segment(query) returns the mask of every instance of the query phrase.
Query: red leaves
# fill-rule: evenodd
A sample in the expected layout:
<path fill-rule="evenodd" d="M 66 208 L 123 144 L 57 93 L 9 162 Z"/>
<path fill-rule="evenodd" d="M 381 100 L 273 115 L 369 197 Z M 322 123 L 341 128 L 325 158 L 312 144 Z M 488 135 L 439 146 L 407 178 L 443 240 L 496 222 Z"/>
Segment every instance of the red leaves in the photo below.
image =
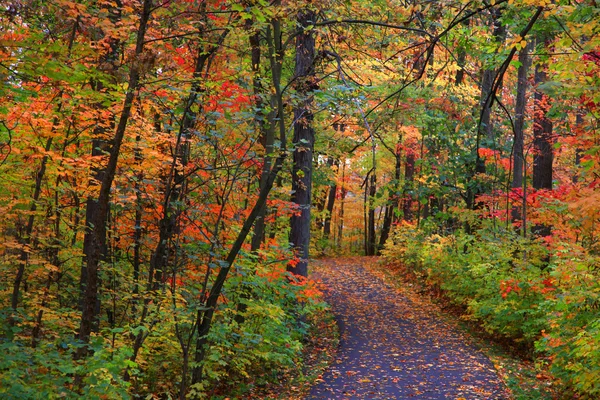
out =
<path fill-rule="evenodd" d="M 224 81 L 220 86 L 218 90 L 209 98 L 207 109 L 218 112 L 230 111 L 231 112 L 236 112 L 240 110 L 242 106 L 248 105 L 251 101 L 251 97 L 246 90 L 242 89 L 239 85 L 229 81 Z"/>
<path fill-rule="evenodd" d="M 509 279 L 500 282 L 500 291 L 502 298 L 507 298 L 507 297 L 511 292 L 515 293 L 515 294 L 520 292 L 521 290 L 521 286 L 520 288 L 519 283 L 520 282 L 515 279 Z"/>
<path fill-rule="evenodd" d="M 534 292 L 545 294 L 552 292 L 556 290 L 555 281 L 552 277 L 546 277 L 540 281 L 532 281 L 522 282 L 516 279 L 507 279 L 500 282 L 500 293 L 502 298 L 506 299 L 510 293 L 518 294 L 523 291 L 523 286 Z"/>
<path fill-rule="evenodd" d="M 593 62 L 599 66 L 600 66 L 600 50 L 596 50 L 598 51 L 591 51 L 586 53 L 582 56 L 583 60 Z"/>

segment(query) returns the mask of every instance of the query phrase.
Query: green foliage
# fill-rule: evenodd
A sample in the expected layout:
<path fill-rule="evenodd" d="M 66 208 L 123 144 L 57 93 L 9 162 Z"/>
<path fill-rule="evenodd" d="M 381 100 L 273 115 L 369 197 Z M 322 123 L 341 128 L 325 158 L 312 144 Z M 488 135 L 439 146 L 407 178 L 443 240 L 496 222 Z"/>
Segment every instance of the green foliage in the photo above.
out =
<path fill-rule="evenodd" d="M 78 344 L 59 341 L 55 343 L 46 342 L 34 348 L 18 340 L 0 342 L 0 350 L 3 356 L 0 360 L 0 397 L 8 399 L 48 399 L 67 398 L 106 399 L 127 399 L 129 384 L 122 379 L 124 369 L 136 366 L 127 359 L 131 356 L 131 349 L 125 347 L 118 349 L 112 348 L 99 337 L 91 345 L 95 353 L 84 362 L 73 361 L 73 356 Z M 81 390 L 77 390 L 75 383 L 79 376 Z"/>
<path fill-rule="evenodd" d="M 538 305 L 543 301 L 543 296 L 532 289 L 542 275 L 540 268 L 530 261 L 523 262 L 524 249 L 528 246 L 530 253 L 533 244 L 523 240 L 511 232 L 493 235 L 491 231 L 483 229 L 476 235 L 469 235 L 459 231 L 452 235 L 444 236 L 424 231 L 414 232 L 414 227 L 406 226 L 397 230 L 394 234 L 395 245 L 388 246 L 386 253 L 389 257 L 397 252 L 401 254 L 403 259 L 415 266 L 424 280 L 430 285 L 440 289 L 457 305 L 464 306 L 471 317 L 479 320 L 487 331 L 498 334 L 531 344 L 540 334 L 541 329 L 545 328 Z"/>
<path fill-rule="evenodd" d="M 241 394 L 255 386 L 262 386 L 274 381 L 289 369 L 297 369 L 302 349 L 302 340 L 307 331 L 307 326 L 302 321 L 322 308 L 322 304 L 313 300 L 306 286 L 289 279 L 284 264 L 276 267 L 252 263 L 252 258 L 245 258 L 237 267 L 237 273 L 228 280 L 223 293 L 228 300 L 222 303 L 209 336 L 209 347 L 205 365 L 206 381 L 204 387 L 216 387 L 230 394 Z"/>
<path fill-rule="evenodd" d="M 537 349 L 550 355 L 552 362 L 551 369 L 554 375 L 571 384 L 576 390 L 593 398 L 597 397 L 600 393 L 600 275 L 598 269 L 593 267 L 598 261 L 597 257 L 586 256 L 582 249 L 572 245 L 562 244 L 563 250 L 553 266 L 552 275 L 557 287 L 556 293 L 547 299 L 543 306 L 547 314 L 550 327 L 536 344 Z"/>
<path fill-rule="evenodd" d="M 441 236 L 431 229 L 419 229 L 407 224 L 398 227 L 387 245 L 385 256 L 394 263 L 400 260 L 411 269 L 415 276 L 433 288 L 439 290 L 456 305 L 464 308 L 467 318 L 475 320 L 489 333 L 510 339 L 529 351 L 537 350 L 540 356 L 546 356 L 550 362 L 553 375 L 582 395 L 593 397 L 600 393 L 600 324 L 597 316 L 600 303 L 600 288 L 598 270 L 591 268 L 597 260 L 573 245 L 561 244 L 562 250 L 554 254 L 549 265 L 543 264 L 548 251 L 541 243 L 520 237 L 513 232 L 484 226 L 471 235 L 459 231 Z"/>

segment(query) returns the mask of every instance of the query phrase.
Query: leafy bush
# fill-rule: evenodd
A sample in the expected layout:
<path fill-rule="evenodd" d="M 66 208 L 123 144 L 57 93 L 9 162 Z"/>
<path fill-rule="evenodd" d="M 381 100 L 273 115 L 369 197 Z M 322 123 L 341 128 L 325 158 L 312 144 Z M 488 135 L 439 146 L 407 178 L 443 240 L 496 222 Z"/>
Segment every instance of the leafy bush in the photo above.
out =
<path fill-rule="evenodd" d="M 303 321 L 324 307 L 317 296 L 317 292 L 309 281 L 297 281 L 288 275 L 285 264 L 281 263 L 266 265 L 256 261 L 252 258 L 245 258 L 237 265 L 236 272 L 227 282 L 223 291 L 224 301 L 221 302 L 208 338 L 209 345 L 204 368 L 206 380 L 193 389 L 199 396 L 199 392 L 242 396 L 253 388 L 262 387 L 271 382 L 277 382 L 283 375 L 292 370 L 297 370 L 300 363 L 304 337 L 308 327 Z"/>
<path fill-rule="evenodd" d="M 53 326 L 53 335 L 42 335 L 36 347 L 31 346 L 32 316 L 23 316 L 12 326 L 8 323 L 11 310 L 5 309 L 5 314 L 0 316 L 0 399 L 51 399 L 55 398 L 124 399 L 131 396 L 172 398 L 178 395 L 183 368 L 179 338 L 184 338 L 190 351 L 188 373 L 193 366 L 193 352 L 195 348 L 195 322 L 198 291 L 194 285 L 182 283 L 181 295 L 174 300 L 168 292 L 157 294 L 154 300 L 159 306 L 149 313 L 148 321 L 160 320 L 162 324 L 128 325 L 111 329 L 105 328 L 91 339 L 92 355 L 79 362 L 74 356 L 80 344 L 73 338 L 71 325 L 59 329 L 59 321 L 48 316 L 44 326 Z M 199 398 L 217 397 L 224 394 L 244 397 L 251 389 L 279 381 L 282 375 L 296 369 L 301 360 L 304 339 L 308 327 L 304 321 L 321 310 L 324 305 L 310 282 L 294 280 L 287 274 L 285 261 L 265 262 L 247 255 L 239 258 L 235 271 L 225 285 L 212 328 L 208 336 L 209 346 L 203 367 L 204 381 L 192 389 Z M 132 354 L 131 343 L 141 329 L 147 335 L 134 363 L 130 361 Z M 127 370 L 129 381 L 124 378 Z"/>
<path fill-rule="evenodd" d="M 112 349 L 104 345 L 101 338 L 91 343 L 95 351 L 93 356 L 87 359 L 85 363 L 74 361 L 73 357 L 77 344 L 63 342 L 49 343 L 33 348 L 18 340 L 0 342 L 0 351 L 3 355 L 0 359 L 0 397 L 7 399 L 47 399 L 70 398 L 103 399 L 124 399 L 129 398 L 128 390 L 129 384 L 121 379 L 125 368 L 134 366 L 128 359 L 131 355 L 130 348 Z M 76 376 L 81 377 L 81 383 L 76 385 Z M 80 391 L 76 386 L 81 387 Z"/>
<path fill-rule="evenodd" d="M 419 229 L 407 224 L 398 226 L 386 247 L 384 254 L 391 262 L 402 262 L 413 271 L 416 277 L 431 287 L 439 290 L 456 305 L 463 307 L 468 317 L 476 321 L 490 333 L 510 339 L 527 349 L 549 357 L 553 374 L 582 395 L 597 396 L 600 392 L 600 278 L 598 270 L 592 267 L 599 261 L 577 246 L 563 243 L 553 244 L 521 238 L 514 231 L 485 226 L 485 221 L 473 235 L 458 231 L 443 236 L 430 229 Z M 548 265 L 549 250 L 552 256 Z"/>
<path fill-rule="evenodd" d="M 543 338 L 536 343 L 537 349 L 548 354 L 552 361 L 551 369 L 553 374 L 569 384 L 578 391 L 596 398 L 600 395 L 600 274 L 597 268 L 598 258 L 586 254 L 581 248 L 563 243 L 553 266 L 552 279 L 556 287 L 553 296 L 549 296 L 544 306 L 550 328 L 543 333 Z"/>

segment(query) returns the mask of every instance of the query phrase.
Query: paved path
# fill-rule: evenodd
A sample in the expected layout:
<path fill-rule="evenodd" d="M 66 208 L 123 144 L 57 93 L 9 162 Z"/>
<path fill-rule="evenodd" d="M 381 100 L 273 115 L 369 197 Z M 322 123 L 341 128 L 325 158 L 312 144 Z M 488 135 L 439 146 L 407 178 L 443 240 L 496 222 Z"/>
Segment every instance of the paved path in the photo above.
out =
<path fill-rule="evenodd" d="M 331 305 L 340 327 L 341 341 L 337 358 L 319 382 L 312 389 L 307 399 L 451 399 L 455 400 L 488 399 L 505 399 L 509 398 L 490 361 L 470 343 L 467 338 L 449 323 L 440 318 L 438 308 L 407 290 L 394 288 L 365 268 L 375 259 L 357 257 L 317 261 L 313 275 L 324 282 L 326 299 Z"/>

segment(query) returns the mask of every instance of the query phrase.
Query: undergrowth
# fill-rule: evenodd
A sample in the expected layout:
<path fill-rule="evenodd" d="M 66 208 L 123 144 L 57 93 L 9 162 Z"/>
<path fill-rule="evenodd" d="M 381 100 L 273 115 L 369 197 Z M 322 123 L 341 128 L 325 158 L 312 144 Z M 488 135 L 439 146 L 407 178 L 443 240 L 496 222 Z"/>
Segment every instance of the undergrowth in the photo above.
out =
<path fill-rule="evenodd" d="M 407 223 L 397 227 L 384 251 L 386 262 L 403 271 L 396 275 L 421 285 L 448 305 L 461 312 L 463 319 L 481 328 L 500 343 L 507 344 L 532 361 L 524 364 L 498 355 L 500 371 L 518 399 L 555 399 L 561 391 L 564 398 L 594 399 L 600 397 L 600 324 L 598 309 L 600 294 L 599 272 L 595 267 L 599 260 L 578 246 L 566 243 L 549 244 L 538 240 L 524 239 L 512 231 L 484 225 L 471 235 L 459 230 L 452 233 L 441 234 L 426 224 L 419 229 Z"/>

